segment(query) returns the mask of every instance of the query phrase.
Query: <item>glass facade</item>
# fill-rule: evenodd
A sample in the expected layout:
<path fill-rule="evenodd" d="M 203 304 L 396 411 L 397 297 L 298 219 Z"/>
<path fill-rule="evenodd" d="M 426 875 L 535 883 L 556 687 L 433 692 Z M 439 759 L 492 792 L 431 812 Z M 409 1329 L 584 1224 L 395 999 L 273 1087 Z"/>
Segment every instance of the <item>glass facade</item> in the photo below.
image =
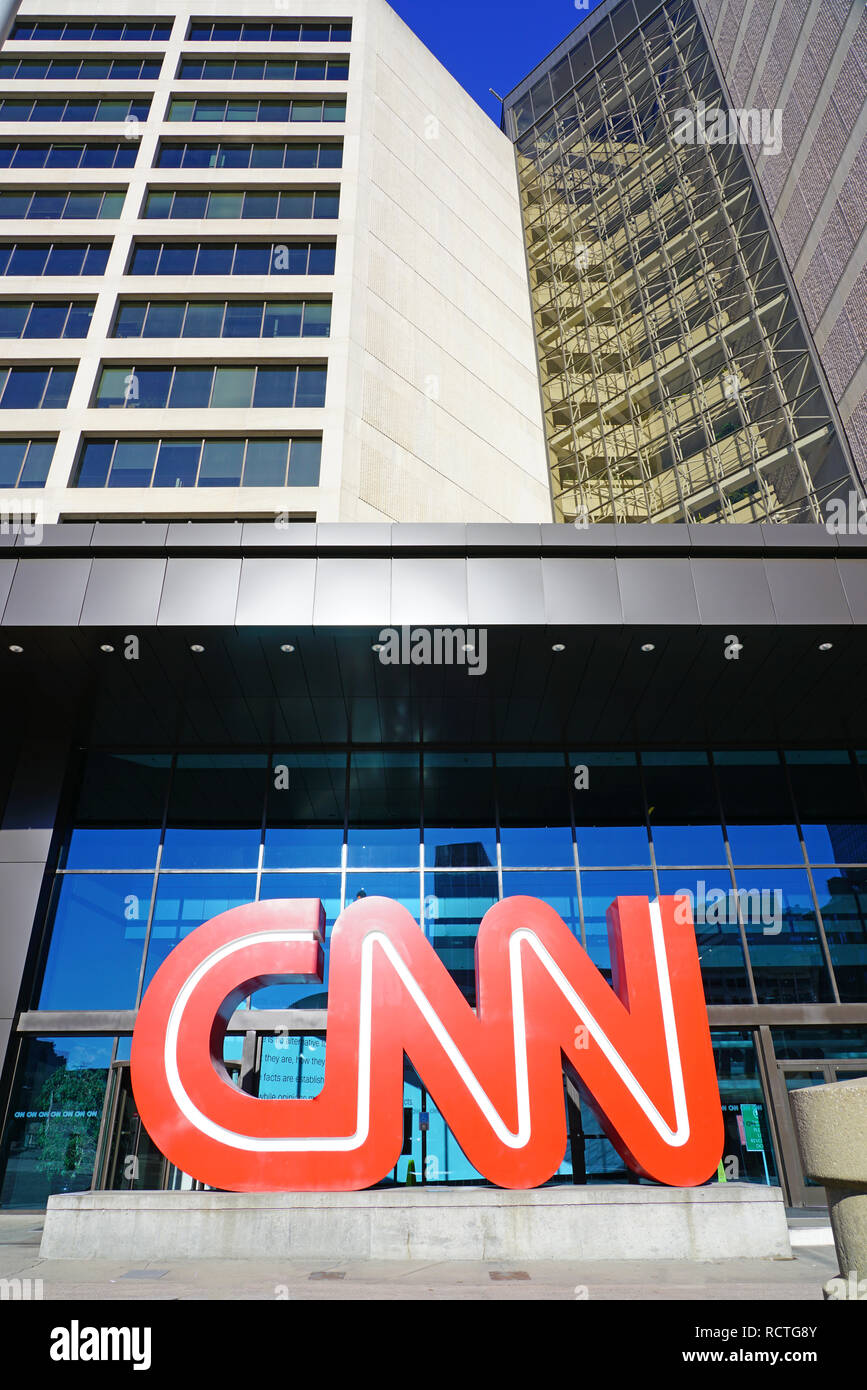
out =
<path fill-rule="evenodd" d="M 594 24 L 592 17 L 578 32 L 587 34 L 506 105 L 506 127 L 516 144 L 556 519 L 569 522 L 714 521 L 820 521 L 826 501 L 856 488 L 751 173 L 748 154 L 740 141 L 706 139 L 689 113 L 728 109 L 691 0 L 641 7 L 641 28 L 631 0 Z"/>
<path fill-rule="evenodd" d="M 157 967 L 184 936 L 217 913 L 254 900 L 318 896 L 326 910 L 325 981 L 263 987 L 245 1002 L 250 1011 L 286 1011 L 327 1009 L 328 941 L 341 909 L 362 896 L 387 896 L 407 907 L 470 1004 L 475 1005 L 474 939 L 487 908 L 504 897 L 530 894 L 550 903 L 610 980 L 606 910 L 616 895 L 676 895 L 691 906 L 708 1006 L 865 1002 L 867 971 L 867 805 L 862 754 L 847 750 L 583 750 L 312 748 L 227 753 L 95 750 L 86 754 L 76 777 L 77 799 L 56 872 L 29 1009 L 51 1012 L 56 1037 L 23 1036 L 5 1148 L 8 1164 L 2 1201 L 20 1206 L 35 1192 L 74 1190 L 91 1182 L 108 1066 L 127 1062 L 129 1038 L 93 1039 L 84 1035 L 92 1010 L 135 1010 Z M 779 1183 L 780 1163 L 762 1071 L 759 1025 L 725 1027 L 718 1011 L 711 1027 L 727 1133 L 720 1179 Z M 391 1181 L 478 1182 L 409 1061 L 405 1072 L 406 1147 Z M 275 1031 L 272 1014 L 257 1035 L 252 1081 L 261 1096 L 316 1094 L 328 1051 L 325 1037 Z M 795 1069 L 867 1065 L 867 1029 L 827 1022 L 773 1029 L 775 1056 L 789 1083 Z M 631 1181 L 590 1107 L 567 1090 L 570 1145 L 555 1181 Z M 45 1121 L 60 1095 L 66 1127 L 46 1150 Z M 240 1038 L 229 1036 L 227 1050 L 240 1067 Z M 69 1020 L 69 1037 L 57 1033 L 57 1013 Z M 423 1110 L 431 1119 L 423 1137 L 416 1118 Z"/>

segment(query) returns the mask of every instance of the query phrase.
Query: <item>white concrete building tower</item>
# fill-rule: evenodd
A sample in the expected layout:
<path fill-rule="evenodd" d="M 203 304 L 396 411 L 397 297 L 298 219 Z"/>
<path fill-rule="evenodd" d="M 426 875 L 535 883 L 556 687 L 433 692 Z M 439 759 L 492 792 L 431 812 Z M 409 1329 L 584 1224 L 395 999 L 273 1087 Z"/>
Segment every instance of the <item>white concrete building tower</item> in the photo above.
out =
<path fill-rule="evenodd" d="M 270 518 L 329 521 L 547 521 L 552 515 L 515 164 L 511 144 L 383 0 L 355 0 L 338 11 L 324 0 L 246 3 L 242 0 L 107 0 L 83 16 L 79 0 L 25 0 L 0 57 L 0 509 L 39 507 L 46 521 L 104 518 Z"/>

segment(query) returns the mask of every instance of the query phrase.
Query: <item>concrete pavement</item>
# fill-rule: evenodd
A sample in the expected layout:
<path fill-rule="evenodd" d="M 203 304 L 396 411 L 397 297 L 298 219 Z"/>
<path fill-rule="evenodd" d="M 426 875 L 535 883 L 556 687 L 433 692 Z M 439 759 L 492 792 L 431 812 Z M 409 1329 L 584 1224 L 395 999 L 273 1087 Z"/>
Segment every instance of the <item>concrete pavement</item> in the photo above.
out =
<path fill-rule="evenodd" d="M 822 1301 L 822 1284 L 837 1273 L 834 1249 L 825 1220 L 794 1217 L 789 1226 L 805 1233 L 803 1243 L 795 1244 L 795 1258 L 765 1260 L 525 1262 L 513 1265 L 464 1261 L 370 1261 L 324 1262 L 262 1258 L 239 1260 L 112 1261 L 108 1260 L 41 1260 L 38 1253 L 44 1213 L 0 1213 L 0 1280 L 41 1280 L 43 1299 L 60 1301 L 219 1300 L 334 1300 L 677 1301 L 699 1299 L 710 1301 Z"/>

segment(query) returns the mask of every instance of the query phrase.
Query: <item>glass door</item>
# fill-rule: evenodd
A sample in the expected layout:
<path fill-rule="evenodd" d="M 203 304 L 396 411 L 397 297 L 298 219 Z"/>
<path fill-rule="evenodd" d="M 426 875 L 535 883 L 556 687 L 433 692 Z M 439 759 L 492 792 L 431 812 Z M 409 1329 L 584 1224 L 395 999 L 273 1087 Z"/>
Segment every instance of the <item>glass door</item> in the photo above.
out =
<path fill-rule="evenodd" d="M 167 1184 L 168 1170 L 170 1166 L 147 1134 L 138 1113 L 130 1081 L 130 1067 L 128 1062 L 117 1062 L 112 1065 L 109 1083 L 110 1088 L 107 1126 L 107 1141 L 104 1147 L 103 1171 L 99 1185 L 102 1189 L 133 1191 L 163 1189 Z"/>

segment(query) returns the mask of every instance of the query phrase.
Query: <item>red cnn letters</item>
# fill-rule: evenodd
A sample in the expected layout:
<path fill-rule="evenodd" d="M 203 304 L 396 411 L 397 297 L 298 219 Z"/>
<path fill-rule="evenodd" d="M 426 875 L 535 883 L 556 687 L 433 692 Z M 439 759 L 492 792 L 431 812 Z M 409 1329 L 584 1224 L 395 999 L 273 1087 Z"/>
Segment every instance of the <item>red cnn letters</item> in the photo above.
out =
<path fill-rule="evenodd" d="M 476 945 L 477 1010 L 470 1008 L 410 913 L 391 899 L 368 897 L 347 907 L 332 929 L 325 1080 L 321 1094 L 312 1099 L 257 1099 L 230 1083 L 221 1058 L 227 1022 L 240 1001 L 266 983 L 322 979 L 324 913 L 318 900 L 272 900 L 235 908 L 205 923 L 179 944 L 159 969 L 142 1001 L 132 1043 L 132 1085 L 142 1121 L 161 1152 L 185 1173 L 215 1188 L 239 1191 L 354 1190 L 374 1185 L 394 1168 L 403 1145 L 403 1057 L 407 1054 L 471 1164 L 490 1181 L 505 1188 L 531 1188 L 547 1181 L 561 1164 L 567 1143 L 562 1078 L 564 1065 L 592 1104 L 613 1144 L 636 1173 L 676 1187 L 701 1184 L 715 1173 L 723 1148 L 723 1123 L 693 927 L 679 898 L 618 897 L 607 913 L 613 975 L 611 987 L 554 910 L 534 897 L 509 897 L 490 908 L 480 925 Z"/>

